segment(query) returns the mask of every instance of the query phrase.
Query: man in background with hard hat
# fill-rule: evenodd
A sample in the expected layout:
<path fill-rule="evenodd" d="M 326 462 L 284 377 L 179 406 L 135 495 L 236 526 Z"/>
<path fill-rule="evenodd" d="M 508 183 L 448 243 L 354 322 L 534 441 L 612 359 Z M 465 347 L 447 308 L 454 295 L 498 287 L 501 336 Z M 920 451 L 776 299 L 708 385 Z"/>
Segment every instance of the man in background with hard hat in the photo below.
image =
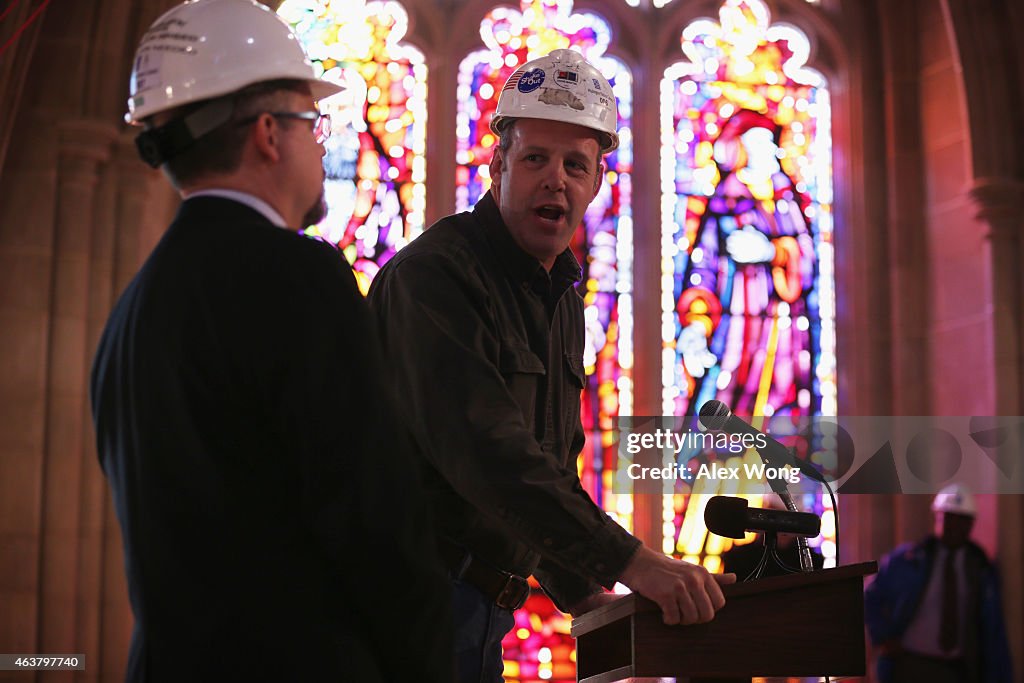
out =
<path fill-rule="evenodd" d="M 899 683 L 928 680 L 932 683 L 1008 683 L 1013 679 L 995 569 L 981 548 L 969 539 L 977 512 L 973 497 L 964 485 L 954 484 L 940 490 L 932 504 L 935 522 L 934 534 L 917 543 L 900 546 L 882 559 L 880 571 L 865 591 L 865 616 L 872 642 L 880 651 L 877 670 L 880 683 Z"/>
<path fill-rule="evenodd" d="M 583 301 L 575 290 L 582 269 L 568 247 L 603 179 L 602 156 L 617 147 L 615 99 L 608 81 L 575 51 L 558 50 L 517 68 L 501 92 L 491 128 L 500 138 L 490 163 L 491 187 L 471 211 L 442 219 L 395 256 L 377 275 L 368 297 L 378 311 L 403 395 L 426 459 L 427 483 L 439 524 L 439 545 L 453 584 L 458 669 L 461 683 L 502 681 L 501 639 L 514 625 L 512 613 L 524 603 L 529 591 L 526 577 L 533 574 L 561 609 L 578 615 L 608 600 L 603 591 L 619 581 L 660 604 L 667 624 L 708 622 L 725 602 L 719 585 L 736 577 L 715 577 L 699 566 L 674 560 L 647 548 L 608 517 L 581 487 L 575 463 L 584 443 L 579 400 L 585 382 Z"/>
<path fill-rule="evenodd" d="M 146 126 L 138 139 L 140 154 L 154 167 L 160 166 L 184 199 L 175 219 L 112 311 L 95 360 L 91 386 L 99 455 L 110 484 L 122 531 L 129 591 L 135 623 L 127 674 L 128 681 L 428 681 L 449 683 L 452 676 L 449 587 L 433 545 L 409 448 L 386 393 L 375 330 L 350 270 L 332 247 L 298 233 L 321 212 L 325 123 L 315 101 L 340 89 L 317 79 L 297 40 L 279 16 L 251 0 L 197 0 L 164 13 L 143 37 L 133 66 L 128 121 Z"/>

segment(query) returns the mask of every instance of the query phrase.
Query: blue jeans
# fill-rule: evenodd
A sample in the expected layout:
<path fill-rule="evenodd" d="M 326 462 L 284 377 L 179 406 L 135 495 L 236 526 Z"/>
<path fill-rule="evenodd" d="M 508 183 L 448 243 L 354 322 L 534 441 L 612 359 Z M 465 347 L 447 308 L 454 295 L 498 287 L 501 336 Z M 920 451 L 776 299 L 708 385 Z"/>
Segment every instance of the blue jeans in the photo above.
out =
<path fill-rule="evenodd" d="M 501 641 L 514 625 L 513 613 L 499 607 L 472 585 L 458 580 L 453 580 L 453 609 L 455 632 L 455 643 L 458 683 L 504 683 Z"/>

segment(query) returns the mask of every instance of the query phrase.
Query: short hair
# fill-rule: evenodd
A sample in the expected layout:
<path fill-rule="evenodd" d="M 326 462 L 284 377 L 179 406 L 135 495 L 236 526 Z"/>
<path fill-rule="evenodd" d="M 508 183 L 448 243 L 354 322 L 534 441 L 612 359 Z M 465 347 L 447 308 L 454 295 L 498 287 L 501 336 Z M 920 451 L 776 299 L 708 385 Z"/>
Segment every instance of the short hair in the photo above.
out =
<path fill-rule="evenodd" d="M 515 120 L 512 120 L 503 125 L 498 136 L 498 149 L 500 149 L 503 154 L 507 153 L 511 146 L 512 142 L 512 130 L 515 124 Z"/>
<path fill-rule="evenodd" d="M 280 79 L 256 83 L 221 97 L 192 103 L 168 112 L 163 116 L 158 115 L 147 121 L 147 128 L 154 126 L 154 119 L 161 125 L 170 120 L 186 116 L 219 99 L 228 101 L 232 107 L 232 113 L 228 121 L 196 140 L 194 144 L 167 160 L 163 165 L 163 170 L 174 187 L 180 189 L 210 174 L 233 172 L 240 167 L 244 146 L 249 133 L 246 127 L 238 125 L 241 121 L 256 116 L 265 111 L 274 111 L 286 106 L 285 93 L 290 92 L 309 94 L 309 86 L 302 80 Z"/>

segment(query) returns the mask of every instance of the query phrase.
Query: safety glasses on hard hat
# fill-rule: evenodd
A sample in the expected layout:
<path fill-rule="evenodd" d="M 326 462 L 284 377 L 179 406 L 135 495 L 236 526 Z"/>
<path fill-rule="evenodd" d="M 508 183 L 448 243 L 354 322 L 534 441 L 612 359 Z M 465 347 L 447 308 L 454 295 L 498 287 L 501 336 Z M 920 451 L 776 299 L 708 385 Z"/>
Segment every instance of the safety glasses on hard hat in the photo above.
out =
<path fill-rule="evenodd" d="M 313 132 L 317 142 L 323 144 L 331 134 L 331 122 L 330 115 L 321 113 L 316 111 L 302 111 L 298 112 L 284 111 L 277 112 L 264 112 L 237 122 L 237 126 L 248 125 L 254 122 L 264 113 L 268 114 L 275 118 L 314 121 Z"/>

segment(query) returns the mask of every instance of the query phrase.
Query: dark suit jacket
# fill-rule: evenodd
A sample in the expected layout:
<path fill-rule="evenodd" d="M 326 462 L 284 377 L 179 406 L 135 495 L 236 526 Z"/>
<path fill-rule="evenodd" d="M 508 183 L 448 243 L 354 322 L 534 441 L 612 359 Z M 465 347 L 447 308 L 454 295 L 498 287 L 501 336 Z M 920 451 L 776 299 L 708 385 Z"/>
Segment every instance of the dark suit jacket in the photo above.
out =
<path fill-rule="evenodd" d="M 100 461 L 109 480 L 122 530 L 129 591 L 136 622 L 127 676 L 130 681 L 316 680 L 321 681 L 451 681 L 449 586 L 430 541 L 432 534 L 402 426 L 395 421 L 373 323 L 350 270 L 331 246 L 274 226 L 256 211 L 231 200 L 204 196 L 184 202 L 171 226 L 113 309 L 94 363 L 91 387 Z"/>

